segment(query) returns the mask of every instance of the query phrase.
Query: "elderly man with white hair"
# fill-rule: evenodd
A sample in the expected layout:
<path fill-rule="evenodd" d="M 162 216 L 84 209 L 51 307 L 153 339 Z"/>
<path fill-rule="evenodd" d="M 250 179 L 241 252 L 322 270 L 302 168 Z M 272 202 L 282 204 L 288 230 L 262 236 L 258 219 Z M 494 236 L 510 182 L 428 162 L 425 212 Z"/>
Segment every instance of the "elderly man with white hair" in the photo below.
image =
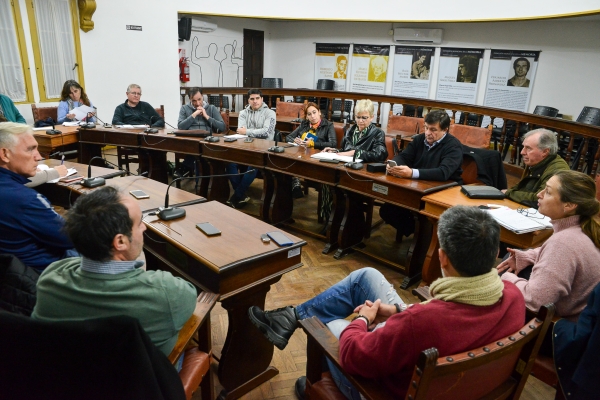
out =
<path fill-rule="evenodd" d="M 40 271 L 53 262 L 63 258 L 77 254 L 73 249 L 72 243 L 62 231 L 64 221 L 62 217 L 55 212 L 46 198 L 34 190 L 23 185 L 29 182 L 29 178 L 36 175 L 38 162 L 42 159 L 38 150 L 38 145 L 28 125 L 9 122 L 0 123 L 0 193 L 0 202 L 2 206 L 0 210 L 0 253 L 11 254 L 17 257 L 26 265 Z"/>

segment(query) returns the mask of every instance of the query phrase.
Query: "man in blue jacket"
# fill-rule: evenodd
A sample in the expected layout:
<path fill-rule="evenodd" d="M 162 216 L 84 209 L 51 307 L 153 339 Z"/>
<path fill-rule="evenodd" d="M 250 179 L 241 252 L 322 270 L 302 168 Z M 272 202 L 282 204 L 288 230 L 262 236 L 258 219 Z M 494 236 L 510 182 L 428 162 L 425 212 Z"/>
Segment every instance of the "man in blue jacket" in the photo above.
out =
<path fill-rule="evenodd" d="M 36 173 L 38 163 L 42 158 L 37 149 L 38 145 L 29 126 L 10 122 L 0 123 L 0 205 L 0 253 L 12 254 L 20 259 L 26 265 L 40 271 L 53 262 L 68 256 L 77 255 L 71 242 L 62 231 L 64 219 L 54 211 L 46 198 L 34 190 L 24 186 Z"/>

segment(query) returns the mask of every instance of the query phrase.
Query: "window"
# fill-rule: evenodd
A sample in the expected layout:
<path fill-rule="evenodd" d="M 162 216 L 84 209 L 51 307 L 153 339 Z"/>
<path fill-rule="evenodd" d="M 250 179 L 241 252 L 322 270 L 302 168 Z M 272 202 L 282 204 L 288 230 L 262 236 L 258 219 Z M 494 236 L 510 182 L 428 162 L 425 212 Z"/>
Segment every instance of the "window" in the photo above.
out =
<path fill-rule="evenodd" d="M 18 1 L 6 0 L 0 0 L 0 49 L 2 49 L 2 57 L 0 57 L 0 93 L 5 94 L 15 102 L 29 102 L 33 101 L 33 96 L 31 92 L 31 81 L 29 73 L 29 67 L 25 45 L 25 42 L 21 26 L 21 17 L 18 4 Z"/>
<path fill-rule="evenodd" d="M 83 85 L 83 72 L 79 41 L 79 32 L 77 18 L 77 8 L 74 0 L 28 0 L 32 10 L 28 10 L 38 83 L 41 101 L 55 101 L 59 99 L 65 81 L 71 79 L 76 80 Z"/>

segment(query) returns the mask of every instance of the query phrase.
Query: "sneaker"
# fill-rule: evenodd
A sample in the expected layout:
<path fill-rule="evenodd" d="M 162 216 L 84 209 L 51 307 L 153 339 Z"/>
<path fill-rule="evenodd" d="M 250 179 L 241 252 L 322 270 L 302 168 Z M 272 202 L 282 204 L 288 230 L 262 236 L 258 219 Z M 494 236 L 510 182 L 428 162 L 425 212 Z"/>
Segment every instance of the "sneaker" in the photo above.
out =
<path fill-rule="evenodd" d="M 231 197 L 226 203 L 230 206 L 235 209 L 240 209 L 246 206 L 247 204 L 250 199 L 249 197 L 244 198 L 246 199 L 239 200 L 234 193 Z"/>
<path fill-rule="evenodd" d="M 292 195 L 294 199 L 304 198 L 304 194 L 301 187 L 299 186 L 294 186 L 292 190 Z"/>
<path fill-rule="evenodd" d="M 290 338 L 298 326 L 298 319 L 294 307 L 289 306 L 269 311 L 262 311 L 258 306 L 253 306 L 248 309 L 248 314 L 251 321 L 265 336 L 268 340 L 281 350 L 286 347 Z"/>
<path fill-rule="evenodd" d="M 247 195 L 246 197 L 238 202 L 239 204 L 243 204 L 245 205 L 249 203 L 250 199 L 249 195 L 248 197 Z"/>
<path fill-rule="evenodd" d="M 297 379 L 297 380 L 295 384 L 295 393 L 297 397 L 299 400 L 303 400 L 305 399 L 306 381 L 306 376 L 302 376 Z"/>

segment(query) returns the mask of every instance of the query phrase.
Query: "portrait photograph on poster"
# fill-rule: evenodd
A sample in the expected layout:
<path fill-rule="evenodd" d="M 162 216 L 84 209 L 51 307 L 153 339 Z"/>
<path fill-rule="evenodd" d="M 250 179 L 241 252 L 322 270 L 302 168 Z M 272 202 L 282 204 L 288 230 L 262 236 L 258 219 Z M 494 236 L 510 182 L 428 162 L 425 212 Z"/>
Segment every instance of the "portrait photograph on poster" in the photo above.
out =
<path fill-rule="evenodd" d="M 540 51 L 514 50 L 500 50 L 492 49 L 491 51 L 487 83 L 484 101 L 485 106 L 495 107 L 515 111 L 527 112 L 534 83 Z"/>
<path fill-rule="evenodd" d="M 484 49 L 456 48 L 441 48 L 440 53 L 439 69 L 436 95 L 436 99 L 445 101 L 460 102 L 468 104 L 475 104 L 476 100 L 478 84 L 483 62 Z"/>
<path fill-rule="evenodd" d="M 315 80 L 314 87 L 317 88 L 317 82 L 321 79 L 326 79 L 335 81 L 333 90 L 340 91 L 346 90 L 347 70 L 349 62 L 349 56 L 350 44 L 320 43 L 316 43 L 316 52 L 314 68 L 314 72 Z"/>
<path fill-rule="evenodd" d="M 350 91 L 374 94 L 384 94 L 385 84 L 387 78 L 387 74 L 390 50 L 390 45 L 370 45 L 354 44 L 352 52 L 350 83 Z"/>
<path fill-rule="evenodd" d="M 432 68 L 434 64 L 435 47 L 395 46 L 394 53 L 394 64 L 392 78 L 392 95 L 397 96 L 420 98 L 429 98 Z M 395 104 L 393 108 L 393 114 L 399 114 L 402 112 L 402 104 Z"/>

